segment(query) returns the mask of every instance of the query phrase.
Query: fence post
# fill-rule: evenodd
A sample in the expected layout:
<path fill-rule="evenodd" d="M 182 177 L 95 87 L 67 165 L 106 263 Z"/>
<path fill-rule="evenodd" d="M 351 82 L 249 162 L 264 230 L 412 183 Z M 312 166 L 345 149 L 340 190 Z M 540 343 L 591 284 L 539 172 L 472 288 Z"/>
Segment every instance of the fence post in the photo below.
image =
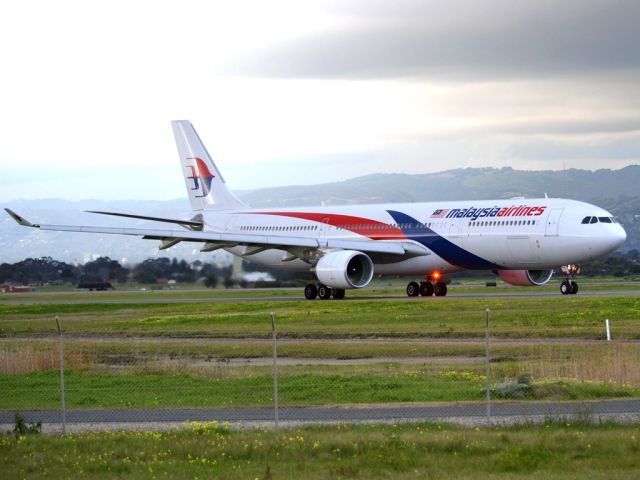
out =
<path fill-rule="evenodd" d="M 277 359 L 277 340 L 276 327 L 275 316 L 273 312 L 271 312 L 270 315 L 272 327 L 272 340 L 273 362 L 273 378 L 274 400 L 274 413 L 275 429 L 278 429 L 279 418 L 278 417 L 278 382 Z"/>
<path fill-rule="evenodd" d="M 60 321 L 58 315 L 55 318 L 59 339 L 59 353 L 60 375 L 60 386 L 61 404 L 62 426 L 62 430 L 63 434 L 66 434 L 66 417 L 65 398 L 64 375 L 64 341 Z"/>
<path fill-rule="evenodd" d="M 491 401 L 490 388 L 491 384 L 490 377 L 490 361 L 489 338 L 489 319 L 490 309 L 488 308 L 486 309 L 485 332 L 485 352 L 486 374 L 486 414 L 487 424 L 490 425 L 491 423 Z"/>
<path fill-rule="evenodd" d="M 609 319 L 606 319 L 605 321 L 606 331 L 606 335 L 607 341 L 611 341 L 610 324 Z"/>

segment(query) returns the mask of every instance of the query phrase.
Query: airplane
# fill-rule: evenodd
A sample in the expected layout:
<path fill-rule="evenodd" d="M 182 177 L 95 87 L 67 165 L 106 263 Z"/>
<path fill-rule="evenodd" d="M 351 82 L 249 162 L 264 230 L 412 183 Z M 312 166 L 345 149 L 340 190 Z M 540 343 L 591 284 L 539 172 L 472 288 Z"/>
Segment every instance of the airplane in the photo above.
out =
<path fill-rule="evenodd" d="M 182 242 L 202 243 L 201 252 L 223 249 L 237 256 L 248 258 L 261 265 L 314 274 L 318 282 L 305 285 L 304 296 L 308 299 L 343 299 L 346 290 L 366 287 L 375 276 L 392 275 L 418 277 L 422 282 L 410 281 L 405 289 L 408 296 L 446 296 L 447 288 L 442 276 L 464 270 L 491 270 L 509 285 L 536 286 L 547 284 L 560 264 L 564 278 L 559 288 L 563 295 L 577 294 L 580 264 L 602 257 L 619 248 L 626 239 L 625 230 L 609 212 L 588 203 L 558 198 L 519 198 L 492 200 L 289 208 L 253 209 L 238 199 L 229 188 L 191 123 L 185 119 L 171 122 L 192 212 L 185 218 L 170 218 L 118 212 L 90 211 L 93 213 L 175 224 L 183 229 L 148 228 L 125 228 L 34 224 L 9 209 L 5 209 L 19 224 L 43 230 L 129 235 L 160 241 L 159 249 L 164 250 Z"/>

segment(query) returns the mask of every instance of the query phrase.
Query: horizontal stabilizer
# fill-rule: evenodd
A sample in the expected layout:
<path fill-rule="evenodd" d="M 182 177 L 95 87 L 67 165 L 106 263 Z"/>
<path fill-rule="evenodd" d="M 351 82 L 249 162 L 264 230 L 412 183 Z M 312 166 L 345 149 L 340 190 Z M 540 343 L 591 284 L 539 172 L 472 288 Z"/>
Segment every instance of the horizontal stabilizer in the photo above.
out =
<path fill-rule="evenodd" d="M 202 221 L 179 219 L 174 219 L 163 217 L 158 217 L 134 214 L 113 212 L 101 211 L 87 211 L 88 213 L 92 213 L 115 216 L 139 219 L 177 224 L 189 227 L 193 230 L 202 230 L 203 226 Z"/>

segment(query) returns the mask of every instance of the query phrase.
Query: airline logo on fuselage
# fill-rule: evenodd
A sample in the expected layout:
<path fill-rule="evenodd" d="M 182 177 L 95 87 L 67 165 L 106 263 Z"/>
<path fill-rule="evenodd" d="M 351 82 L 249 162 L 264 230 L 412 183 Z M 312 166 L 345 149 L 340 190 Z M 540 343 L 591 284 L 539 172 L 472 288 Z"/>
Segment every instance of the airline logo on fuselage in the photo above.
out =
<path fill-rule="evenodd" d="M 519 205 L 521 206 L 501 207 L 477 208 L 473 207 L 461 209 L 451 209 L 447 211 L 445 216 L 440 213 L 446 210 L 437 210 L 432 214 L 432 218 L 436 217 L 443 218 L 468 218 L 475 222 L 478 218 L 501 217 L 506 217 L 539 216 L 543 214 L 547 206 L 535 206 Z"/>
<path fill-rule="evenodd" d="M 202 190 L 203 195 L 196 195 L 196 197 L 204 197 L 208 195 L 211 189 L 211 185 L 212 181 L 215 176 L 211 173 L 206 164 L 200 157 L 188 157 L 187 160 L 194 160 L 195 164 L 186 166 L 186 168 L 190 169 L 191 176 L 186 177 L 195 183 L 191 189 L 192 190 Z"/>

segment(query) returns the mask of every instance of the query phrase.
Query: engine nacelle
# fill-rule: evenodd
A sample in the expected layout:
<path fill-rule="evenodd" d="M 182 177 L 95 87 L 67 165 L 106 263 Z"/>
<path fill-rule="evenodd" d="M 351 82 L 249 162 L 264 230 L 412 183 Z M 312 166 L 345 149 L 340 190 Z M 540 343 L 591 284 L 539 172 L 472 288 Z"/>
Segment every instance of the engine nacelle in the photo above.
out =
<path fill-rule="evenodd" d="M 553 270 L 501 270 L 496 272 L 503 281 L 511 285 L 520 286 L 538 286 L 546 284 L 550 279 L 553 274 Z"/>
<path fill-rule="evenodd" d="M 345 289 L 361 288 L 366 286 L 372 280 L 374 268 L 371 259 L 365 254 L 361 252 L 350 250 L 342 250 L 328 253 L 321 257 L 315 268 L 315 272 L 317 277 L 320 282 L 332 288 Z"/>

